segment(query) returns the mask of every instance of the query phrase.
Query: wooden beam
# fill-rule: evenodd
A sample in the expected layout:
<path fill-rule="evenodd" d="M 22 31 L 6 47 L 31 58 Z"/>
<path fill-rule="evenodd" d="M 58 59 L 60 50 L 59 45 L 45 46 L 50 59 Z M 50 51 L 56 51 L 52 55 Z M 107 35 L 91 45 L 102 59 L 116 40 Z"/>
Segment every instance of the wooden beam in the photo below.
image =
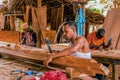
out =
<path fill-rule="evenodd" d="M 26 14 L 4 14 L 4 16 L 24 16 Z"/>

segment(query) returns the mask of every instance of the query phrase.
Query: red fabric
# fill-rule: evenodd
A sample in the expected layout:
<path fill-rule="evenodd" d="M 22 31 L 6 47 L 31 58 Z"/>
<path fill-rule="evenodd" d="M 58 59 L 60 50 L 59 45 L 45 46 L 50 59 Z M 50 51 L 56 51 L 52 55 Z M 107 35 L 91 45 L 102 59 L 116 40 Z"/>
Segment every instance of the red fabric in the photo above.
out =
<path fill-rule="evenodd" d="M 32 80 L 37 80 L 35 78 L 31 78 L 33 79 L 29 79 Z"/>
<path fill-rule="evenodd" d="M 50 71 L 46 72 L 44 76 L 39 79 L 41 80 L 68 80 L 65 74 L 60 71 Z"/>

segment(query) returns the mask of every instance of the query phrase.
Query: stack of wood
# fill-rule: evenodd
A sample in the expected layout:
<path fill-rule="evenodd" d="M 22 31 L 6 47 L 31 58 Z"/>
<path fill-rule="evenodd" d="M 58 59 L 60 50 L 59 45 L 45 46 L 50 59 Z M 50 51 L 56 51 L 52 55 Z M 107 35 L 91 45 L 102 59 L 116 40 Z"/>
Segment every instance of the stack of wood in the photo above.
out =
<path fill-rule="evenodd" d="M 104 23 L 104 21 L 105 17 L 101 14 L 95 13 L 90 10 L 91 9 L 86 9 L 85 11 L 86 23 L 88 23 L 90 25 L 99 25 Z"/>

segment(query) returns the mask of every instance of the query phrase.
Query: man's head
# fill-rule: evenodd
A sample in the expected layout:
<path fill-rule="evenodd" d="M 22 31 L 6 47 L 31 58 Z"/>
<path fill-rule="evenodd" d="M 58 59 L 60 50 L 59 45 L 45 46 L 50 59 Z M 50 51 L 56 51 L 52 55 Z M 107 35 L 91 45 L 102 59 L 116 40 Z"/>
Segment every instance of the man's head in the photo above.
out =
<path fill-rule="evenodd" d="M 22 29 L 25 31 L 27 31 L 28 27 L 28 23 L 23 23 L 22 25 Z"/>
<path fill-rule="evenodd" d="M 77 31 L 76 33 L 77 27 L 76 23 L 72 21 L 67 21 L 69 22 L 65 22 L 62 28 L 63 34 L 65 38 L 70 40 L 72 38 L 76 35 L 77 35 Z"/>
<path fill-rule="evenodd" d="M 28 34 L 32 34 L 34 32 L 31 28 L 27 28 L 27 32 Z"/>
<path fill-rule="evenodd" d="M 99 28 L 96 34 L 97 38 L 101 39 L 102 38 L 103 38 L 105 34 L 105 30 L 101 28 L 100 30 Z"/>

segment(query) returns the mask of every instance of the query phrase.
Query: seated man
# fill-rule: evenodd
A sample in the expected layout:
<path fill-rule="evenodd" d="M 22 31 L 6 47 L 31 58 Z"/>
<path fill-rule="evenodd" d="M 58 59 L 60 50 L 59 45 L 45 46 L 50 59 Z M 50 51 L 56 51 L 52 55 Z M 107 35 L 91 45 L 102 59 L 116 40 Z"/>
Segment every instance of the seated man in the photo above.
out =
<path fill-rule="evenodd" d="M 24 44 L 28 46 L 36 47 L 37 39 L 36 33 L 32 30 L 33 29 L 28 28 L 28 24 L 26 23 L 25 22 L 22 26 L 23 30 L 22 37 L 22 42 L 21 40 L 20 44 Z"/>
<path fill-rule="evenodd" d="M 111 45 L 112 41 L 112 39 L 110 39 L 107 45 L 105 44 L 106 40 L 105 31 L 104 29 L 97 29 L 99 30 L 88 34 L 87 37 L 87 38 L 89 45 L 90 49 L 91 49 L 95 50 L 100 48 L 102 46 L 104 49 L 109 47 Z"/>

